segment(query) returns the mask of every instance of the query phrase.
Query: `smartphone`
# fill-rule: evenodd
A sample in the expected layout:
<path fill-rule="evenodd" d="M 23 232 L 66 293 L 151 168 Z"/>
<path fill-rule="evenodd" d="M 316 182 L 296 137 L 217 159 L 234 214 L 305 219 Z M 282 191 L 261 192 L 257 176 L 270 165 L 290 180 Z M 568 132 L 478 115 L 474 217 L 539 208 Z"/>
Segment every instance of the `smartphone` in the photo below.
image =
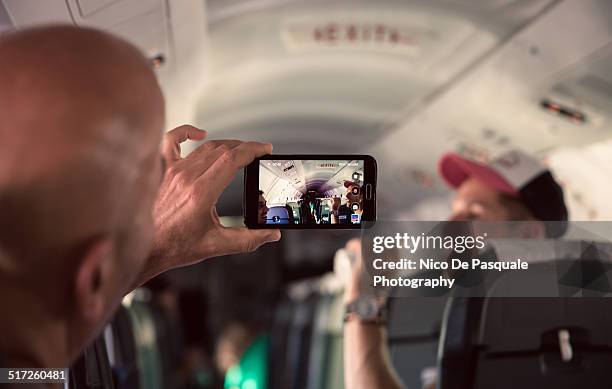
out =
<path fill-rule="evenodd" d="M 292 229 L 358 229 L 373 225 L 376 219 L 376 188 L 377 166 L 375 159 L 368 155 L 268 155 L 255 160 L 245 168 L 244 177 L 245 183 L 244 206 L 245 225 L 250 228 L 259 229 L 271 228 Z"/>

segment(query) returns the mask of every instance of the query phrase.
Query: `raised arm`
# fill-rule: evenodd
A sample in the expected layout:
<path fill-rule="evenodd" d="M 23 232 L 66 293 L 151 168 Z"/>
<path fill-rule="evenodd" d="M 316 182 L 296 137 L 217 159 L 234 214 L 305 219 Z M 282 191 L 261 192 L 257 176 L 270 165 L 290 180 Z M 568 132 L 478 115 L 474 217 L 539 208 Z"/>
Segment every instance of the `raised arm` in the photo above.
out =
<path fill-rule="evenodd" d="M 387 340 L 386 328 L 383 323 L 367 322 L 356 315 L 351 315 L 347 320 L 344 327 L 344 367 L 345 387 L 353 389 L 399 389 L 403 387 L 391 363 Z M 356 258 L 351 279 L 345 290 L 344 300 L 347 305 L 360 298 L 360 282 L 363 269 L 361 254 L 361 243 L 357 240 L 352 240 L 347 245 L 346 249 Z"/>

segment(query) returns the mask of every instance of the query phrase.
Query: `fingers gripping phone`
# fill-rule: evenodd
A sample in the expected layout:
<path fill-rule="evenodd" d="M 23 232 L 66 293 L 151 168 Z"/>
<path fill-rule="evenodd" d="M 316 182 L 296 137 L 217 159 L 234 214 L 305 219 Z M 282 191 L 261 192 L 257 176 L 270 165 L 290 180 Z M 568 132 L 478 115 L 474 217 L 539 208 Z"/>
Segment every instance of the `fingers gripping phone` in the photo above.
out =
<path fill-rule="evenodd" d="M 268 155 L 255 160 L 245 168 L 245 190 L 244 201 L 245 225 L 254 229 L 271 228 L 296 229 L 358 229 L 374 223 L 376 219 L 376 183 L 377 167 L 375 159 L 368 155 Z"/>

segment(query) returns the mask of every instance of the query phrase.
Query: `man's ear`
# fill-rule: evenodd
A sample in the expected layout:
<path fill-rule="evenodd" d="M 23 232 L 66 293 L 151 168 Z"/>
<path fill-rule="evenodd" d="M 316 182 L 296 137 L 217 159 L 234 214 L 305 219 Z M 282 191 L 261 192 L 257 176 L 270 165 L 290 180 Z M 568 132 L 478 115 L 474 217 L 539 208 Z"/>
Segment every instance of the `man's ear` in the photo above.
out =
<path fill-rule="evenodd" d="M 74 296 L 78 313 L 83 319 L 89 323 L 96 323 L 100 321 L 105 313 L 105 309 L 108 303 L 103 288 L 107 275 L 104 271 L 110 260 L 114 250 L 112 241 L 108 238 L 98 239 L 88 246 L 79 262 L 74 285 Z"/>

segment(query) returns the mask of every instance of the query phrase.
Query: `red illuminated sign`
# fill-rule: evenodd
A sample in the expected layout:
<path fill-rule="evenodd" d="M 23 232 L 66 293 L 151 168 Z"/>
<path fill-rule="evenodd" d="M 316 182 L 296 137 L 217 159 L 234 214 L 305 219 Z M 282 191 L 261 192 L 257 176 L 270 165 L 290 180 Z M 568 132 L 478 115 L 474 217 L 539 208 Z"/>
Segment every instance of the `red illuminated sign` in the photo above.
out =
<path fill-rule="evenodd" d="M 367 24 L 352 24 L 328 23 L 327 25 L 315 27 L 312 33 L 314 40 L 318 42 L 331 44 L 339 42 L 373 42 L 388 43 L 408 46 L 414 44 L 413 40 L 408 36 L 397 28 L 383 24 L 377 24 L 373 25 Z"/>

